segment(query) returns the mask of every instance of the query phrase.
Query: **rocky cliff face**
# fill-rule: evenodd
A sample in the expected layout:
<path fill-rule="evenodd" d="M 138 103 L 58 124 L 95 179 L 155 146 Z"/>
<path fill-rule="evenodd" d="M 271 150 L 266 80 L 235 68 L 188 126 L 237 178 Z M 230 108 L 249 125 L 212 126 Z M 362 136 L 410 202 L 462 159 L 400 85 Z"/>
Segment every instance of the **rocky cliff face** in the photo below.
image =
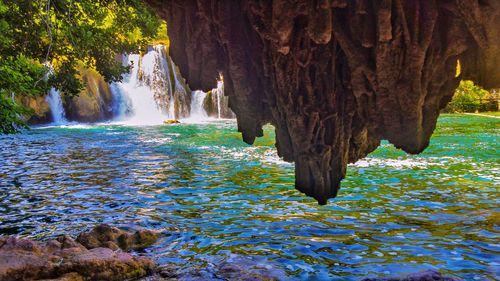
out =
<path fill-rule="evenodd" d="M 30 97 L 24 96 L 22 97 L 16 97 L 16 102 L 17 102 L 25 107 L 29 108 L 34 111 L 31 117 L 26 121 L 30 124 L 38 124 L 49 123 L 51 118 L 50 115 L 50 108 L 44 97 Z"/>
<path fill-rule="evenodd" d="M 417 0 L 413 1 L 397 0 L 275 0 L 271 1 L 257 0 L 225 1 L 219 0 L 147 0 L 150 4 L 168 23 L 172 57 L 178 64 L 183 75 L 192 87 L 207 90 L 212 87 L 219 72 L 223 74 L 230 106 L 238 117 L 238 127 L 247 143 L 262 135 L 262 125 L 269 122 L 276 126 L 276 145 L 279 153 L 285 160 L 296 162 L 296 187 L 322 204 L 328 199 L 336 196 L 340 181 L 344 178 L 347 164 L 364 157 L 376 148 L 382 139 L 387 139 L 397 147 L 411 153 L 419 153 L 428 146 L 439 112 L 451 98 L 461 78 L 473 79 L 487 87 L 500 86 L 499 60 L 500 56 L 500 0 Z M 457 59 L 461 61 L 462 75 L 456 78 Z"/>
<path fill-rule="evenodd" d="M 87 122 L 95 122 L 112 119 L 113 114 L 112 109 L 113 97 L 109 85 L 99 73 L 89 69 L 81 69 L 82 79 L 85 87 L 78 96 L 70 98 L 66 98 L 64 104 L 67 118 L 72 121 Z"/>

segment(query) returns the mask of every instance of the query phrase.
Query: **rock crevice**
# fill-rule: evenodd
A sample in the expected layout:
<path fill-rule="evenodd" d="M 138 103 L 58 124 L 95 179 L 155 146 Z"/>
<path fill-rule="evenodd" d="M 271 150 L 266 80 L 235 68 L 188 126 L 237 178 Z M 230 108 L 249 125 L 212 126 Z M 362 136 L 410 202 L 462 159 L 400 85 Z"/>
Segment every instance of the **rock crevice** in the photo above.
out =
<path fill-rule="evenodd" d="M 472 79 L 488 88 L 500 87 L 500 73 L 497 69 L 500 56 L 500 2 L 491 0 L 436 1 L 420 0 L 411 1 L 397 0 L 322 0 L 272 1 L 250 0 L 234 1 L 212 0 L 146 0 L 168 22 L 171 41 L 171 54 L 191 87 L 207 90 L 213 87 L 218 73 L 223 74 L 230 107 L 237 116 L 239 129 L 245 142 L 250 143 L 263 134 L 262 126 L 268 122 L 276 127 L 276 144 L 279 154 L 287 161 L 296 162 L 296 187 L 322 204 L 336 195 L 349 163 L 354 162 L 376 149 L 383 138 L 409 153 L 418 153 L 427 147 L 440 110 L 448 103 L 461 78 Z M 456 76 L 457 60 L 461 60 L 462 74 Z"/>

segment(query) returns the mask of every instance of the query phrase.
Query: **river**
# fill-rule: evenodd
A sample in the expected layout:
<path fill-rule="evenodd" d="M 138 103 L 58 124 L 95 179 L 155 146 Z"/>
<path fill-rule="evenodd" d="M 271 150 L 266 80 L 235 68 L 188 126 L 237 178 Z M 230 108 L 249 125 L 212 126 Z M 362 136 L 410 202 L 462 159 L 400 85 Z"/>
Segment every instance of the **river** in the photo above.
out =
<path fill-rule="evenodd" d="M 348 173 L 337 198 L 322 206 L 294 189 L 293 165 L 279 160 L 274 149 L 274 133 L 270 125 L 265 128 L 266 135 L 250 147 L 242 142 L 234 121 L 220 120 L 199 124 L 183 124 L 156 126 L 129 126 L 112 124 L 48 126 L 35 128 L 16 135 L 0 136 L 0 234 L 12 234 L 39 239 L 46 239 L 62 233 L 74 235 L 101 222 L 131 227 L 138 226 L 164 231 L 162 239 L 146 252 L 161 264 L 172 263 L 181 268 L 207 267 L 238 256 L 282 274 L 281 279 L 318 280 L 358 280 L 366 276 L 398 275 L 421 270 L 434 269 L 468 280 L 495 280 L 500 272 L 499 246 L 500 120 L 481 116 L 445 115 L 440 118 L 429 148 L 420 155 L 407 155 L 385 142 L 367 158 L 349 166 Z"/>

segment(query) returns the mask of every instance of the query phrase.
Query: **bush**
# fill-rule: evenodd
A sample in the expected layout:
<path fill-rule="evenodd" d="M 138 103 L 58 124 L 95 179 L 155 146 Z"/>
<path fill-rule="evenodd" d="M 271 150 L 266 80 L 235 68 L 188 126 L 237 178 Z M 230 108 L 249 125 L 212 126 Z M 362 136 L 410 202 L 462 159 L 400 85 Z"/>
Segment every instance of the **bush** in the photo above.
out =
<path fill-rule="evenodd" d="M 475 85 L 472 81 L 468 80 L 463 80 L 460 84 L 456 90 L 454 95 L 451 101 L 444 110 L 446 112 L 470 112 L 483 111 L 487 110 L 490 106 L 490 101 L 492 97 L 490 93 L 479 86 Z"/>

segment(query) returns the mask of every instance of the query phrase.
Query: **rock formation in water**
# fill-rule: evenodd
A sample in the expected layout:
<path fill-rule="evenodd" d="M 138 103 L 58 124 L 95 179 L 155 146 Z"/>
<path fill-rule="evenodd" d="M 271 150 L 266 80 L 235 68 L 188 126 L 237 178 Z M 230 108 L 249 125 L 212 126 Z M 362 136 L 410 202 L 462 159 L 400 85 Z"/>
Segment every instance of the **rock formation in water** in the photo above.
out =
<path fill-rule="evenodd" d="M 87 122 L 96 122 L 106 120 L 108 120 L 113 117 L 113 109 L 112 105 L 113 101 L 113 97 L 109 85 L 100 74 L 95 71 L 87 69 L 82 69 L 81 72 L 82 79 L 85 87 L 77 97 L 65 98 L 63 103 L 66 114 L 66 118 L 72 121 Z"/>
<path fill-rule="evenodd" d="M 500 1 L 496 0 L 373 0 L 275 0 L 271 1 L 253 0 L 230 1 L 214 0 L 146 0 L 168 22 L 171 42 L 170 53 L 192 88 L 209 90 L 219 72 L 223 75 L 230 106 L 237 116 L 239 129 L 245 142 L 250 143 L 263 134 L 262 125 L 269 122 L 276 127 L 276 145 L 279 153 L 285 160 L 296 162 L 296 188 L 315 198 L 322 204 L 337 194 L 340 182 L 345 176 L 347 164 L 364 157 L 379 146 L 381 140 L 385 139 L 408 153 L 419 153 L 427 147 L 440 110 L 449 102 L 460 79 L 471 79 L 487 88 L 498 87 L 500 83 Z M 456 77 L 457 60 L 461 61 L 461 75 Z"/>
<path fill-rule="evenodd" d="M 133 233 L 130 233 L 114 227 L 112 227 L 106 224 L 101 224 L 92 229 L 91 231 L 82 233 L 77 237 L 76 241 L 80 243 L 88 249 L 92 249 L 102 247 L 110 248 L 114 250 L 120 249 L 125 250 L 133 250 L 146 248 L 156 242 L 158 238 L 158 233 L 150 230 L 139 230 Z"/>
<path fill-rule="evenodd" d="M 146 246 L 156 242 L 157 234 L 147 230 L 139 230 L 134 233 L 130 233 L 107 225 L 99 225 L 91 231 L 79 236 L 79 243 L 71 238 L 64 235 L 42 244 L 30 240 L 17 238 L 13 236 L 0 236 L 0 280 L 7 281 L 28 280 L 130 280 L 146 276 L 154 272 L 156 268 L 155 262 L 145 257 L 135 256 L 122 251 Z"/>

